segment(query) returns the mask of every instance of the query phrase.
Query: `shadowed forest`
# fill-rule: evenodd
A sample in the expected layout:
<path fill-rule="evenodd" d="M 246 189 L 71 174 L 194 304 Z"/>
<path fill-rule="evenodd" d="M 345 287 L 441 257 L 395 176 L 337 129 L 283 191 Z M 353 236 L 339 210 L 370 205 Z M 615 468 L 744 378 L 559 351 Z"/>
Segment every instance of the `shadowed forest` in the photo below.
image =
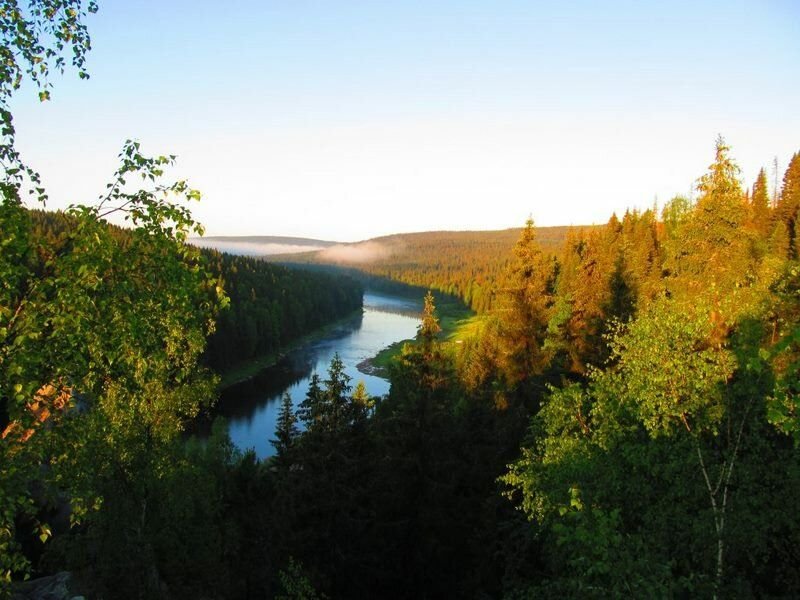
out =
<path fill-rule="evenodd" d="M 36 2 L 28 15 L 0 4 L 3 50 L 0 233 L 0 598 L 24 593 L 24 580 L 69 570 L 72 590 L 89 598 L 705 598 L 780 598 L 800 596 L 800 395 L 800 153 L 794 154 L 777 189 L 769 190 L 766 170 L 742 174 L 724 138 L 709 146 L 709 165 L 698 165 L 695 197 L 675 197 L 660 208 L 615 215 L 603 226 L 549 229 L 544 240 L 531 219 L 521 229 L 498 232 L 430 233 L 379 239 L 377 257 L 353 259 L 329 249 L 290 260 L 314 264 L 298 269 L 194 247 L 187 240 L 204 232 L 187 207 L 201 196 L 185 181 L 166 177 L 176 158 L 146 155 L 135 140 L 124 143 L 116 170 L 98 201 L 57 213 L 40 210 L 46 194 L 38 175 L 18 153 L 8 100 L 24 78 L 49 95 L 39 64 L 63 69 L 65 48 L 82 78 L 89 44 L 81 1 Z M 221 420 L 206 440 L 187 435 L 195 419 L 212 417 L 221 376 L 247 360 L 281 352 L 290 342 L 361 308 L 363 286 L 347 273 L 428 288 L 417 336 L 389 362 L 390 393 L 376 398 L 347 376 L 338 356 L 315 377 L 297 409 L 286 395 L 272 440 L 276 455 L 264 460 L 234 447 Z M 478 313 L 458 342 L 443 338 L 436 303 L 454 295 Z"/>

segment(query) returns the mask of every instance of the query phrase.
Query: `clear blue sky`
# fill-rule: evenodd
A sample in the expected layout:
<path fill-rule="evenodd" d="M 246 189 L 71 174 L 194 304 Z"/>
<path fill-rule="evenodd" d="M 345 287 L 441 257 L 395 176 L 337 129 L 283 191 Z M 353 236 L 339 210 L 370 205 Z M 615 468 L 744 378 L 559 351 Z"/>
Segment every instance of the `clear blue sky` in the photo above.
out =
<path fill-rule="evenodd" d="M 350 241 L 393 232 L 441 229 L 488 229 L 520 226 L 530 213 L 540 225 L 601 222 L 628 207 L 645 208 L 688 190 L 712 159 L 714 139 L 721 132 L 732 146 L 746 185 L 777 155 L 782 172 L 792 153 L 800 150 L 800 3 L 795 0 L 628 2 L 439 1 L 433 2 L 270 1 L 100 1 L 100 12 L 88 20 L 94 47 L 87 62 L 92 79 L 80 82 L 72 73 L 56 79 L 52 102 L 40 104 L 29 86 L 13 101 L 20 149 L 44 177 L 54 208 L 92 199 L 103 189 L 124 138 L 139 138 L 146 152 L 178 154 L 177 172 L 205 193 L 195 212 L 210 234 L 294 235 Z"/>

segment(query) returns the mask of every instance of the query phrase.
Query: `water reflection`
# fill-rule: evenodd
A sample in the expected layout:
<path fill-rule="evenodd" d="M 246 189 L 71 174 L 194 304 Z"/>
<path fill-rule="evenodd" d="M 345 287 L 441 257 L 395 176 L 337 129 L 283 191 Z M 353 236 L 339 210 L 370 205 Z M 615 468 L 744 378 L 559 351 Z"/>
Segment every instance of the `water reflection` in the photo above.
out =
<path fill-rule="evenodd" d="M 228 388 L 221 397 L 216 411 L 229 421 L 229 431 L 234 444 L 241 449 L 254 448 L 259 458 L 272 455 L 273 449 L 269 442 L 274 433 L 280 398 L 284 391 L 288 391 L 296 408 L 305 396 L 311 375 L 316 371 L 325 380 L 330 359 L 338 352 L 354 385 L 363 380 L 370 394 L 381 395 L 388 393 L 390 384 L 382 378 L 361 373 L 355 368 L 358 364 L 394 342 L 414 337 L 419 321 L 420 304 L 403 298 L 367 293 L 364 297 L 364 313 L 340 324 L 323 338 L 310 343 L 286 355 L 275 365 L 264 370 L 254 378 Z"/>

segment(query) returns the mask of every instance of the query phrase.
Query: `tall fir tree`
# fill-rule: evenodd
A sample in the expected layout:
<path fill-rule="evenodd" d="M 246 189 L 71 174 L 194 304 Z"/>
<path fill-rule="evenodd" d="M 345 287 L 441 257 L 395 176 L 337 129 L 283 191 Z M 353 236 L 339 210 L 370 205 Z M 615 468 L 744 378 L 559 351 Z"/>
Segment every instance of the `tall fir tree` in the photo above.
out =
<path fill-rule="evenodd" d="M 429 289 L 424 299 L 424 305 L 422 319 L 420 326 L 418 327 L 417 338 L 425 343 L 430 343 L 434 341 L 437 335 L 442 330 L 436 315 L 436 309 L 432 293 Z"/>
<path fill-rule="evenodd" d="M 739 177 L 740 169 L 729 155 L 730 148 L 720 135 L 717 140 L 715 160 L 709 167 L 709 171 L 698 180 L 697 189 L 701 194 L 690 216 L 672 243 L 666 265 L 673 277 L 668 285 L 671 292 L 692 295 L 707 289 L 713 289 L 722 293 L 735 287 L 747 279 L 751 273 L 749 241 L 742 227 L 746 221 L 746 209 Z"/>
<path fill-rule="evenodd" d="M 544 348 L 553 302 L 552 289 L 554 275 L 553 264 L 544 255 L 537 241 L 533 219 L 529 218 L 514 249 L 514 259 L 506 275 L 508 283 L 501 293 L 502 297 L 499 312 L 499 336 L 502 346 L 499 357 L 500 367 L 509 383 L 513 386 L 543 371 L 550 362 L 550 355 Z"/>
<path fill-rule="evenodd" d="M 755 230 L 762 236 L 766 236 L 770 230 L 771 216 L 771 212 L 769 204 L 769 200 L 766 171 L 763 167 L 759 172 L 759 174 L 753 187 L 751 201 L 752 219 Z"/>
<path fill-rule="evenodd" d="M 291 397 L 287 391 L 282 395 L 281 406 L 277 421 L 275 433 L 275 439 L 270 441 L 276 451 L 276 462 L 280 465 L 285 464 L 292 449 L 299 435 L 299 430 L 297 426 L 298 417 L 295 413 Z"/>
<path fill-rule="evenodd" d="M 629 283 L 624 257 L 621 254 L 617 259 L 611 277 L 609 285 L 610 291 L 610 296 L 608 300 L 604 305 L 605 322 L 614 321 L 624 323 L 628 321 L 634 316 L 636 305 L 636 296 L 635 291 Z"/>
<path fill-rule="evenodd" d="M 342 431 L 351 422 L 350 399 L 349 395 L 352 388 L 350 384 L 351 378 L 345 371 L 345 366 L 337 352 L 332 359 L 328 371 L 328 377 L 325 381 L 325 389 L 324 393 L 325 403 L 325 413 L 323 420 L 327 430 L 334 432 Z"/>
<path fill-rule="evenodd" d="M 792 259 L 798 256 L 798 247 L 794 245 L 794 241 L 797 236 L 798 223 L 797 222 L 800 209 L 800 152 L 793 154 L 783 178 L 783 183 L 780 196 L 777 207 L 777 215 L 783 220 L 787 227 L 789 239 L 792 240 Z"/>
<path fill-rule="evenodd" d="M 359 380 L 353 391 L 351 398 L 351 408 L 353 416 L 353 422 L 356 424 L 362 423 L 371 413 L 375 405 L 375 400 L 369 393 L 363 380 Z"/>
<path fill-rule="evenodd" d="M 306 430 L 310 431 L 314 431 L 321 427 L 322 416 L 324 412 L 324 393 L 321 384 L 321 379 L 318 373 L 314 372 L 311 377 L 305 399 L 301 402 L 298 413 L 299 420 L 304 424 Z"/>

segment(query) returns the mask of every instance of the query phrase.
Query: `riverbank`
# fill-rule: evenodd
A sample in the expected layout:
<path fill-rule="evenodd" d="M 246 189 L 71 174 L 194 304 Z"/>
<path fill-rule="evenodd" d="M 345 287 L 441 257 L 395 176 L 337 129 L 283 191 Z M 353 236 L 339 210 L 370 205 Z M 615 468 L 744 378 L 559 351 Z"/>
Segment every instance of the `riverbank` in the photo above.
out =
<path fill-rule="evenodd" d="M 288 394 L 295 409 L 304 401 L 312 378 L 316 374 L 325 379 L 334 356 L 338 356 L 353 386 L 363 382 L 369 395 L 379 397 L 388 393 L 390 385 L 386 379 L 358 372 L 357 364 L 393 342 L 413 337 L 419 323 L 419 315 L 401 313 L 409 305 L 403 299 L 365 292 L 363 313 L 354 316 L 352 320 L 340 321 L 306 338 L 306 344 L 298 343 L 290 350 L 283 349 L 285 356 L 241 383 L 229 386 L 220 392 L 214 414 L 225 418 L 233 445 L 244 451 L 252 447 L 260 459 L 274 454 L 275 450 L 269 440 L 274 437 L 280 414 L 282 396 Z M 240 379 L 228 373 L 228 380 Z"/>
<path fill-rule="evenodd" d="M 335 321 L 314 330 L 294 340 L 275 352 L 259 356 L 240 363 L 220 375 L 220 382 L 216 388 L 220 392 L 234 385 L 251 379 L 266 368 L 273 366 L 285 355 L 307 344 L 312 343 L 328 336 L 336 329 L 364 312 L 364 306 Z"/>
<path fill-rule="evenodd" d="M 436 297 L 436 312 L 439 319 L 441 330 L 437 337 L 442 342 L 447 342 L 456 345 L 471 337 L 484 318 L 473 311 L 456 299 Z M 412 338 L 396 342 L 384 348 L 373 357 L 363 361 L 357 365 L 358 370 L 362 373 L 388 379 L 389 372 L 391 363 L 401 354 L 403 347 L 407 344 L 415 344 L 416 340 Z"/>

